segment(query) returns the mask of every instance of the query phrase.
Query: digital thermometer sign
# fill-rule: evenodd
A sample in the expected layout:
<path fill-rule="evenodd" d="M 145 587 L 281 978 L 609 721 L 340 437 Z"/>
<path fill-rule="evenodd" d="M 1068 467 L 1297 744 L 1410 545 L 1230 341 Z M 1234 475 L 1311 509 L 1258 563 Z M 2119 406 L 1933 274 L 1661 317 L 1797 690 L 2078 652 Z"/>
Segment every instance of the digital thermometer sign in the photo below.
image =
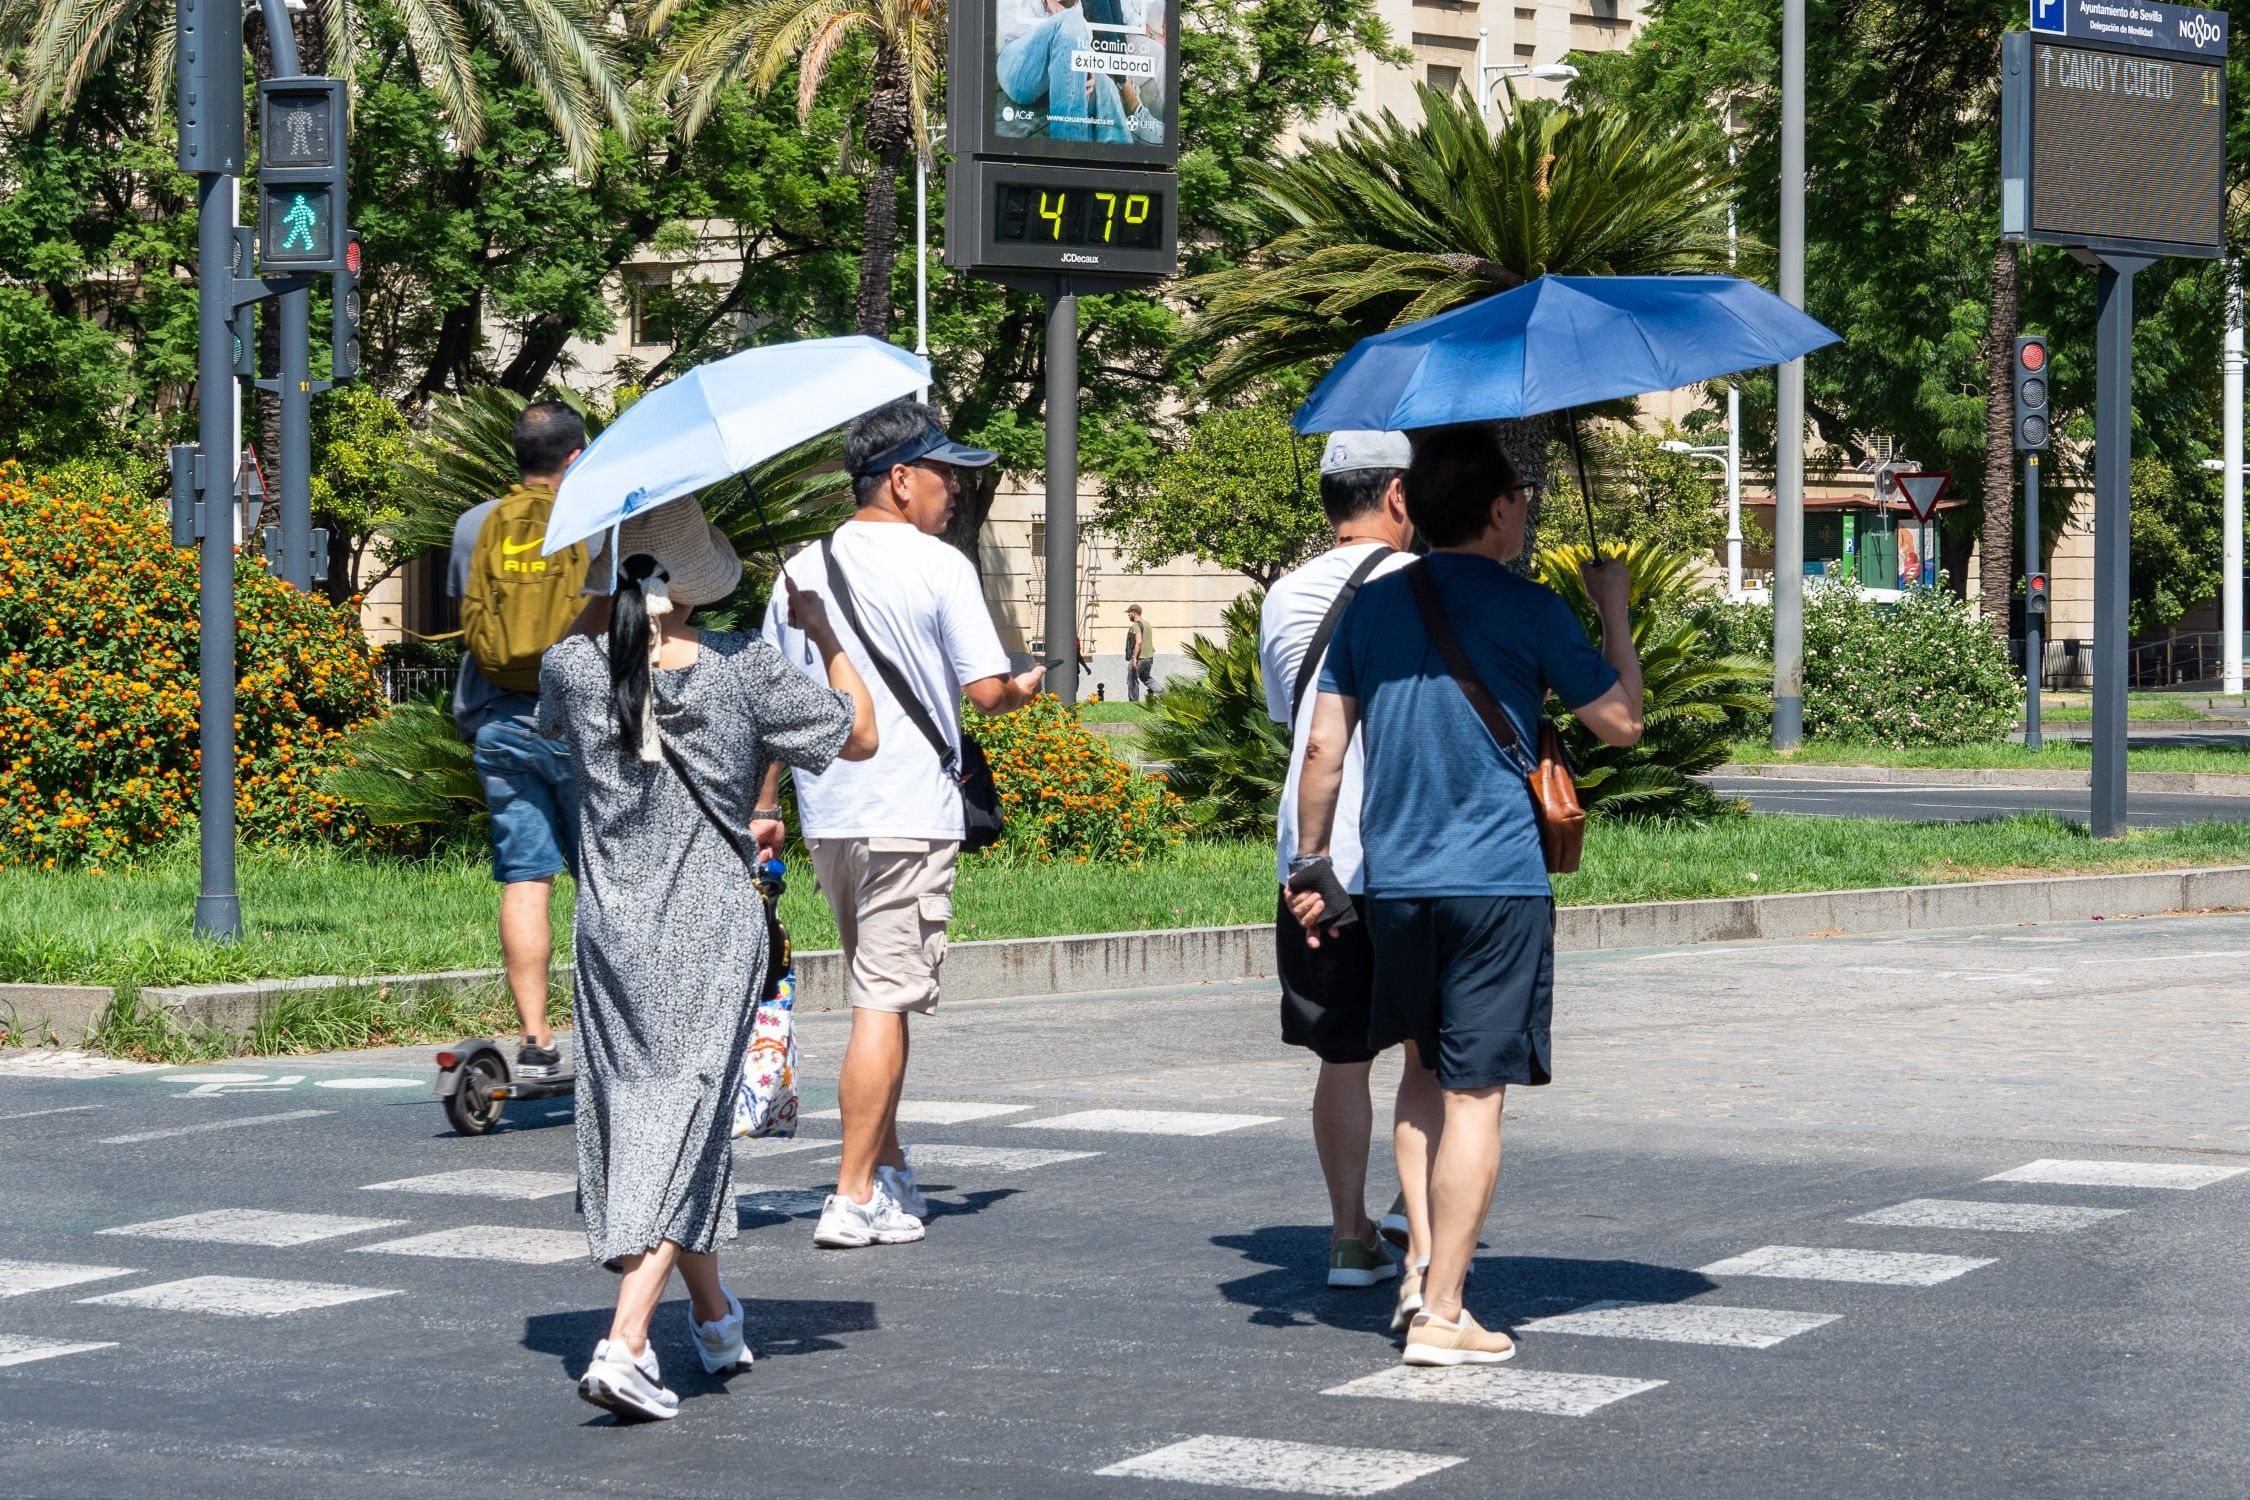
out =
<path fill-rule="evenodd" d="M 949 214 L 949 243 L 965 265 L 1037 272 L 1067 273 L 1097 282 L 1109 278 L 1160 279 L 1174 274 L 1177 263 L 1177 206 L 1173 174 L 1142 169 L 1102 169 L 1010 162 L 956 161 L 951 180 L 952 201 L 962 206 Z"/>
<path fill-rule="evenodd" d="M 996 209 L 995 240 L 1005 243 L 1146 251 L 1158 249 L 1162 240 L 1164 193 L 1118 186 L 1052 187 L 1004 182 L 994 195 Z"/>

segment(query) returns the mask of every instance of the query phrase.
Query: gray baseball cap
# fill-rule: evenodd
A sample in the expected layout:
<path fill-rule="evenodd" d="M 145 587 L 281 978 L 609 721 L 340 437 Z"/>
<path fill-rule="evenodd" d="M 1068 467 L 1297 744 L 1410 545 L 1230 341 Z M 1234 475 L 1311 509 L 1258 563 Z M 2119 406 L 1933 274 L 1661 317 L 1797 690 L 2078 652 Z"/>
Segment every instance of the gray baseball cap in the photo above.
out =
<path fill-rule="evenodd" d="M 1346 430 L 1330 434 L 1319 466 L 1321 476 L 1374 469 L 1405 471 L 1412 463 L 1412 451 L 1408 437 L 1404 432 L 1372 430 Z"/>

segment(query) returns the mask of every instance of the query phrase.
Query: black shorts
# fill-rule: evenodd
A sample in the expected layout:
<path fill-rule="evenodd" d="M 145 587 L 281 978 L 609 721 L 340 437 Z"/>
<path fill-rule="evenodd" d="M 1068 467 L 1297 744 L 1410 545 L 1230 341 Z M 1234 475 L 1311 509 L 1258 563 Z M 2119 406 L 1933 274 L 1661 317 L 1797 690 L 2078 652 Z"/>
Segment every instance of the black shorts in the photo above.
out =
<path fill-rule="evenodd" d="M 1307 946 L 1305 930 L 1289 910 L 1285 894 L 1279 899 L 1276 923 L 1277 970 L 1281 986 L 1282 1037 L 1286 1044 L 1310 1049 L 1325 1062 L 1347 1064 L 1370 1061 L 1380 1049 L 1369 1044 L 1371 994 L 1374 966 L 1365 897 L 1352 897 L 1362 919 L 1333 935 L 1323 932 L 1318 949 Z"/>
<path fill-rule="evenodd" d="M 1377 960 L 1369 1039 L 1378 1049 L 1406 1039 L 1415 1042 L 1423 1064 L 1435 1068 L 1441 1088 L 1478 1089 L 1507 1084 L 1542 1085 L 1550 1081 L 1549 1042 L 1553 979 L 1553 901 L 1542 897 L 1463 896 L 1409 899 L 1370 899 L 1367 922 Z"/>

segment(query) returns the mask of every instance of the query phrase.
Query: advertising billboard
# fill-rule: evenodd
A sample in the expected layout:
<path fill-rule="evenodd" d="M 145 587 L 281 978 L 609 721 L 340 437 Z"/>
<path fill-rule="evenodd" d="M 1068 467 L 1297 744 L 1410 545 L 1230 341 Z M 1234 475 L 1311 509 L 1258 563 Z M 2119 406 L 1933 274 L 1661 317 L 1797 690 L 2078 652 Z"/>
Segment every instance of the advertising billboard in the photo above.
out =
<path fill-rule="evenodd" d="M 1178 157 L 1178 0 L 969 0 L 954 7 L 953 77 L 957 91 L 970 82 L 950 110 L 956 152 L 1016 159 L 1170 166 Z"/>

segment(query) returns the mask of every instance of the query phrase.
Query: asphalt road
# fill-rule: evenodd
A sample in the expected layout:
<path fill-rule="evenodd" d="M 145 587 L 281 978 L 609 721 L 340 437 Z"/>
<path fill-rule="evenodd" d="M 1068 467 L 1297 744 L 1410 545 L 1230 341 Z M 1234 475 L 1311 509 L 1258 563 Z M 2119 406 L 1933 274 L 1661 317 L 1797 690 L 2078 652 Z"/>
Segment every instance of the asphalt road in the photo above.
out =
<path fill-rule="evenodd" d="M 742 1153 L 740 1238 L 723 1253 L 760 1358 L 724 1389 L 695 1370 L 676 1298 L 661 1311 L 656 1343 L 685 1402 L 678 1421 L 622 1430 L 571 1393 L 612 1296 L 574 1221 L 567 1109 L 530 1103 L 493 1137 L 456 1139 L 422 1090 L 426 1049 L 91 1077 L 0 1058 L 0 1494 L 12 1497 L 568 1495 L 1161 1496 L 1234 1493 L 1722 1497 L 2240 1496 L 2250 1465 L 2250 1098 L 2242 985 L 2250 918 L 2185 918 L 1571 956 L 1560 961 L 1556 1085 L 1511 1097 L 1508 1160 L 1470 1305 L 1521 1337 L 1520 1358 L 1496 1372 L 1401 1372 L 1385 1328 L 1388 1294 L 1324 1289 L 1325 1212 L 1306 1117 L 1312 1069 L 1275 1040 L 1274 994 L 1260 985 L 1047 1001 L 957 1003 L 917 1031 L 911 1131 L 938 1209 L 922 1245 L 818 1253 L 809 1236 L 835 1122 L 809 1119 L 804 1142 Z M 840 1018 L 805 1017 L 807 1074 L 833 1077 Z"/>
<path fill-rule="evenodd" d="M 2085 823 L 2090 819 L 2090 792 L 2086 789 L 2029 789 L 1989 786 L 1937 786 L 1897 782 L 1873 783 L 1753 777 L 1704 778 L 1716 792 L 1746 800 L 1756 812 L 1815 816 L 1957 822 L 1977 821 L 2025 812 L 2051 812 L 2070 821 Z M 2127 821 L 2132 828 L 2154 828 L 2209 821 L 2250 821 L 2250 798 L 2128 792 Z"/>

